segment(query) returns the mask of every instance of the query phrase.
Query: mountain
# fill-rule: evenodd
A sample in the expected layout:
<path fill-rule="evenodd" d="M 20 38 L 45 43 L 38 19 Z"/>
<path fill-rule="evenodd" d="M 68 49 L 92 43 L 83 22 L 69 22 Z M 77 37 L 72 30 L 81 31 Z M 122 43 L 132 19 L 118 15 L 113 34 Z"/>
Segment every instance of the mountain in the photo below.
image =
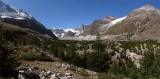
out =
<path fill-rule="evenodd" d="M 52 32 L 51 30 L 44 28 L 46 27 L 39 22 L 34 19 L 34 17 L 28 14 L 24 11 L 20 9 L 13 7 L 12 7 L 9 5 L 7 5 L 0 0 L 0 21 L 3 22 L 12 24 L 26 29 L 30 29 L 35 31 L 46 36 L 47 35 L 49 37 L 56 38 L 56 37 Z"/>
<path fill-rule="evenodd" d="M 108 16 L 100 20 L 96 20 L 92 22 L 94 23 L 90 24 L 92 25 L 84 24 L 80 27 L 82 28 L 76 29 L 57 29 L 55 28 L 51 29 L 54 34 L 59 38 L 65 40 L 94 40 L 98 37 L 95 36 L 99 33 L 102 35 L 103 34 L 111 27 L 120 22 L 127 17 L 125 16 L 121 18 L 119 18 L 115 19 L 117 18 L 110 16 Z M 101 39 L 106 39 L 105 37 Z"/>
<path fill-rule="evenodd" d="M 22 10 L 17 8 L 13 7 L 10 6 L 5 4 L 0 0 L 0 15 L 1 13 L 0 17 L 3 18 L 11 18 L 20 20 L 27 19 L 32 19 L 33 17 Z"/>
<path fill-rule="evenodd" d="M 54 28 L 50 30 L 52 30 L 52 32 L 57 36 L 55 37 L 62 38 L 67 37 L 71 37 L 80 35 L 80 30 L 78 29 L 63 29 L 61 28 L 57 29 L 59 28 Z"/>
<path fill-rule="evenodd" d="M 140 28 L 142 28 L 149 24 L 150 22 L 160 16 L 160 11 L 152 6 L 150 5 L 146 5 L 144 6 L 143 6 L 139 8 L 132 11 L 127 17 L 128 18 L 125 18 L 122 22 L 117 24 L 109 29 L 107 32 L 107 34 L 111 35 L 115 35 L 127 33 L 133 33 L 133 34 Z"/>
<path fill-rule="evenodd" d="M 90 25 L 87 25 L 87 28 L 86 25 L 83 25 L 81 29 L 82 30 L 83 30 L 82 36 L 83 35 L 95 35 L 99 33 L 100 32 L 107 31 L 105 30 L 109 27 L 104 25 L 110 24 L 112 21 L 116 20 L 116 18 L 111 16 L 109 16 L 105 17 L 105 18 L 101 20 L 97 20 L 93 21 L 94 22 Z M 85 29 L 86 28 L 88 29 Z"/>
<path fill-rule="evenodd" d="M 159 10 L 154 7 L 150 5 L 145 5 L 141 7 L 132 11 L 122 22 L 117 24 L 110 28 L 107 32 L 108 35 L 114 35 L 125 34 L 134 35 L 129 37 L 132 37 L 129 39 L 133 39 L 135 40 L 140 39 L 138 40 L 145 39 L 159 39 L 160 37 L 159 38 L 160 32 L 159 34 L 160 28 L 159 29 L 160 25 L 160 23 L 159 25 L 160 19 L 159 21 L 160 15 L 160 10 Z"/>
<path fill-rule="evenodd" d="M 81 40 L 95 40 L 97 35 L 99 35 L 102 40 L 108 39 L 111 40 L 118 40 L 139 39 L 160 39 L 160 32 L 159 34 L 160 28 L 160 10 L 159 10 L 154 7 L 150 5 L 145 5 L 139 8 L 134 10 L 127 15 L 123 17 L 119 18 L 117 18 L 110 16 L 105 17 L 104 19 L 92 21 L 94 22 L 91 25 L 83 24 L 80 29 L 79 27 L 79 32 L 80 34 L 75 36 L 73 35 L 72 37 L 68 38 L 67 39 Z M 66 39 L 64 36 L 63 39 Z"/>

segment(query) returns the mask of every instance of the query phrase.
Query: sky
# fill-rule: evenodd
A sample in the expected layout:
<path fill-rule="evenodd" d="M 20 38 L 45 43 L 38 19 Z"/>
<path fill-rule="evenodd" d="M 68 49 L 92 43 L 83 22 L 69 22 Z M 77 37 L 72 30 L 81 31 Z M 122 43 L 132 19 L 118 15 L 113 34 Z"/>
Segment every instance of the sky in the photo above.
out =
<path fill-rule="evenodd" d="M 137 8 L 141 7 L 147 4 L 149 4 L 159 9 L 160 9 L 160 0 L 1 0 L 5 3 L 18 8 L 22 9 L 31 15 L 38 21 L 42 23 L 45 27 L 50 28 L 80 28 L 82 24 L 91 24 L 94 20 L 101 19 L 102 19 L 107 16 L 113 16 L 117 18 L 119 18 L 127 15 L 132 11 Z"/>

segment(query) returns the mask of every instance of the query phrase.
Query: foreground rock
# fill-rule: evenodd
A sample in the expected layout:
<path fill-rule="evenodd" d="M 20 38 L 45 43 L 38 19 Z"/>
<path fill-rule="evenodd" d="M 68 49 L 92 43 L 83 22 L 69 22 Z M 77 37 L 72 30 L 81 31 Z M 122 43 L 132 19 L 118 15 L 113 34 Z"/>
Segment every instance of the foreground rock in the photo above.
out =
<path fill-rule="evenodd" d="M 18 68 L 19 70 L 18 78 L 21 79 L 85 79 L 83 78 L 90 79 L 98 79 L 97 74 L 96 72 L 90 71 L 86 69 L 85 70 L 81 68 L 75 67 L 74 68 L 76 69 L 71 68 L 74 67 L 66 63 L 52 62 L 41 62 L 37 61 L 33 62 L 28 61 L 24 61 L 22 66 L 21 66 Z"/>

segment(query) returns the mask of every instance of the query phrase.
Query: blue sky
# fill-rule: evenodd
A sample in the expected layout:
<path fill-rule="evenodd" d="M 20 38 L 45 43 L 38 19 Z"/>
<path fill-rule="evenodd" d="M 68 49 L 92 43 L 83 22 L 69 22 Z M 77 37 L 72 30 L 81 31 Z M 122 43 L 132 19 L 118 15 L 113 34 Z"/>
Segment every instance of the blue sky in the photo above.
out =
<path fill-rule="evenodd" d="M 42 23 L 44 25 L 48 28 L 77 28 L 81 27 L 82 24 L 91 24 L 94 20 L 98 19 L 102 19 L 106 16 L 113 16 L 118 18 L 121 17 L 128 15 L 131 11 L 144 5 L 148 4 L 152 5 L 157 8 L 160 9 L 160 0 L 1 0 L 5 3 L 18 8 L 22 9 L 30 14 L 35 17 L 35 19 Z"/>

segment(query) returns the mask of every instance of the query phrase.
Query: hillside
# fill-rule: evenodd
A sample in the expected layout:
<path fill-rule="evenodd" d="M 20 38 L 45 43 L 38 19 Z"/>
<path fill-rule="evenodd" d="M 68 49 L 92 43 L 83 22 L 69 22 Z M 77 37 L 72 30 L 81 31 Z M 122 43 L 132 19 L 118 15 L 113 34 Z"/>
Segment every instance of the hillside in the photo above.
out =
<path fill-rule="evenodd" d="M 138 40 L 147 39 L 159 39 L 160 38 L 159 35 L 160 27 L 159 29 L 160 23 L 160 17 L 157 17 L 157 18 L 149 22 L 149 24 L 144 27 L 139 28 L 135 33 L 133 37 L 130 39 L 140 39 Z"/>
<path fill-rule="evenodd" d="M 13 54 L 10 56 L 13 56 L 14 55 L 18 63 L 20 63 L 20 67 L 19 65 L 18 67 L 18 71 L 20 72 L 17 73 L 17 68 L 14 68 L 14 75 L 13 73 L 9 73 L 10 71 L 4 73 L 9 75 L 6 76 L 8 77 L 14 77 L 14 76 L 18 77 L 17 74 L 22 75 L 23 77 L 31 79 L 40 79 L 38 78 L 44 79 L 41 77 L 45 77 L 45 78 L 55 75 L 62 78 L 73 77 L 65 74 L 70 74 L 74 75 L 73 78 L 80 79 L 85 78 L 94 79 L 92 78 L 97 79 L 97 73 L 89 70 L 85 69 L 69 64 L 66 62 L 62 62 L 62 60 L 57 58 L 54 56 L 53 55 L 50 50 L 54 48 L 50 48 L 52 44 L 55 40 L 51 38 L 46 37 L 42 34 L 40 34 L 37 32 L 29 29 L 25 29 L 17 26 L 2 22 L 0 22 L 0 36 L 1 40 L 0 45 L 1 46 L 5 48 L 1 48 L 0 52 L 5 52 L 2 50 L 13 50 L 14 53 L 10 53 Z M 38 73 L 42 73 L 43 71 L 44 69 L 47 73 L 46 75 L 41 76 L 39 76 L 43 74 L 35 74 Z M 38 69 L 38 71 L 28 71 L 30 70 L 28 69 L 33 69 L 37 67 Z M 0 78 L 5 77 L 7 77 L 1 74 L 1 69 L 0 71 Z M 6 62 L 10 63 L 10 61 L 6 60 Z M 0 61 L 2 59 L 1 55 L 0 57 Z M 25 74 L 28 74 L 28 76 L 23 75 Z M 2 65 L 0 65 L 0 67 L 2 67 L 4 69 Z M 18 79 L 22 79 L 20 76 Z M 4 53 L 0 53 L 2 56 L 3 54 Z M 9 55 L 4 54 L 7 56 Z M 48 73 L 49 71 L 51 73 Z M 3 60 L 4 61 L 5 57 Z M 1 63 L 3 63 L 2 61 Z M 12 63 L 11 65 L 13 65 Z M 27 68 L 28 70 L 26 70 Z M 61 77 L 60 75 L 61 73 Z M 22 71 L 24 72 L 21 72 Z"/>

